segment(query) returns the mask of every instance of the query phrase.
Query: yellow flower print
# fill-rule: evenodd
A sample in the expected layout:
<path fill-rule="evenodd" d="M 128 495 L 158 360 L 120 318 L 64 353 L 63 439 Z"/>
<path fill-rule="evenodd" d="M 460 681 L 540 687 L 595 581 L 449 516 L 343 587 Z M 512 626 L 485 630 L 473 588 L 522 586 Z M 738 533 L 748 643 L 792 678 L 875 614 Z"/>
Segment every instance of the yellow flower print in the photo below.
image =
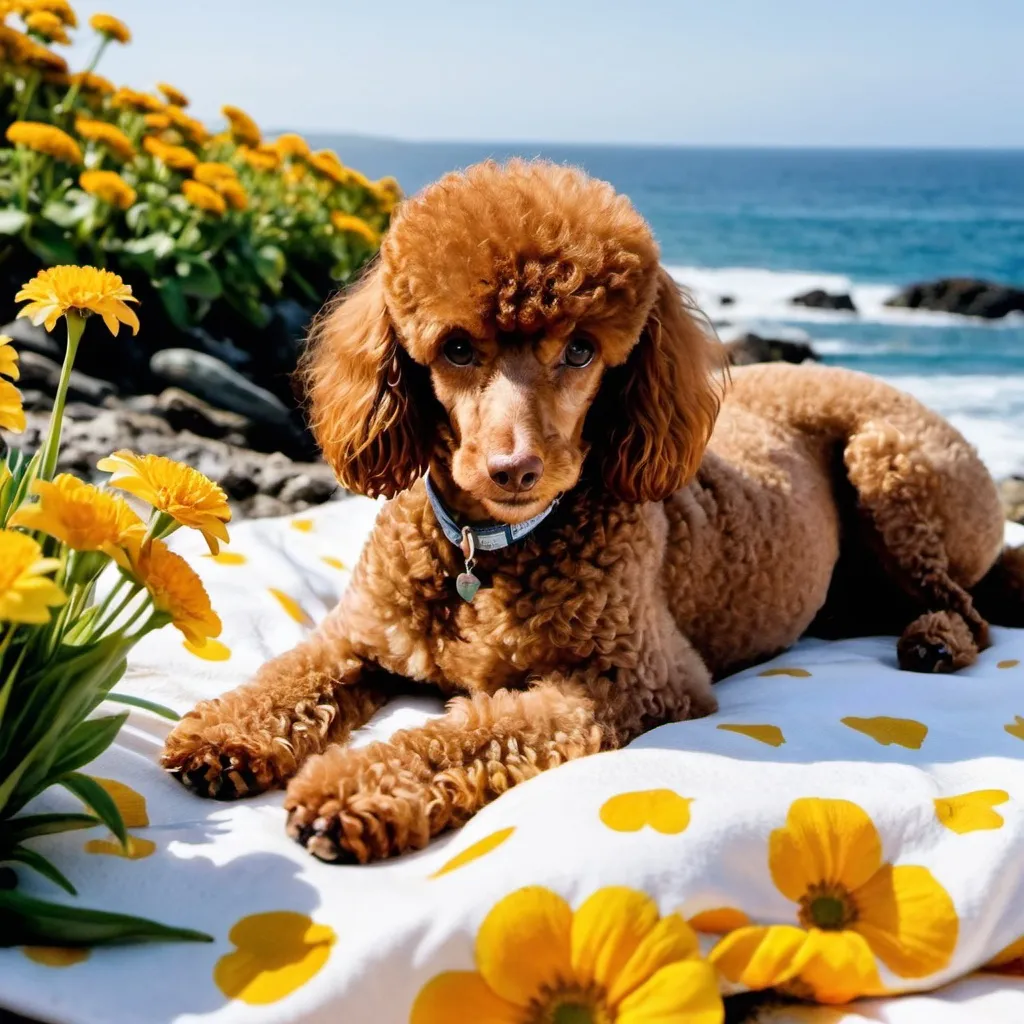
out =
<path fill-rule="evenodd" d="M 428 877 L 436 878 L 463 866 L 489 853 L 504 843 L 515 831 L 515 827 L 513 826 L 495 832 L 473 844 L 449 860 L 439 869 Z"/>
<path fill-rule="evenodd" d="M 332 927 L 316 923 L 306 915 L 289 911 L 273 911 L 244 917 L 234 925 L 229 934 L 229 939 L 236 947 L 235 951 L 225 955 L 215 965 L 213 978 L 218 988 L 227 996 L 250 1005 L 265 1005 L 279 1001 L 304 985 L 322 969 L 328 960 L 336 935 Z"/>
<path fill-rule="evenodd" d="M 981 790 L 950 797 L 939 798 L 934 801 L 936 816 L 939 822 L 947 828 L 959 834 L 964 834 L 976 831 L 1000 829 L 1004 823 L 1003 817 L 992 808 L 1009 801 L 1009 794 L 1003 790 Z"/>
<path fill-rule="evenodd" d="M 301 625 L 307 626 L 312 624 L 312 619 L 297 601 L 286 593 L 276 588 L 268 588 L 269 593 L 277 600 L 288 616 Z"/>
<path fill-rule="evenodd" d="M 920 750 L 928 732 L 928 727 L 917 720 L 881 716 L 862 718 L 850 716 L 841 719 L 841 723 L 852 729 L 870 737 L 883 746 L 897 745 L 909 749 Z"/>
<path fill-rule="evenodd" d="M 717 726 L 718 730 L 732 732 L 749 737 L 767 745 L 775 747 L 783 745 L 786 741 L 781 729 L 777 726 L 769 724 L 754 724 L 750 725 L 730 724 L 722 724 Z"/>
<path fill-rule="evenodd" d="M 768 860 L 773 883 L 796 907 L 797 925 L 746 926 L 730 933 L 712 951 L 711 960 L 728 980 L 755 989 L 792 985 L 823 1003 L 844 1003 L 859 996 L 883 993 L 876 958 L 901 978 L 923 978 L 948 966 L 957 942 L 959 921 L 950 896 L 924 866 L 894 866 L 883 861 L 881 839 L 870 817 L 856 803 L 804 797 L 791 805 L 785 826 L 770 834 Z"/>
<path fill-rule="evenodd" d="M 68 967 L 87 960 L 90 954 L 89 950 L 76 947 L 26 946 L 21 949 L 25 956 L 30 960 L 41 965 L 58 968 Z"/>
<path fill-rule="evenodd" d="M 999 952 L 983 969 L 1005 974 L 1024 976 L 1024 936 L 1022 936 Z"/>
<path fill-rule="evenodd" d="M 609 799 L 602 805 L 599 813 L 600 819 L 608 828 L 620 832 L 636 832 L 647 826 L 662 834 L 679 834 L 689 826 L 692 799 L 682 797 L 669 788 L 622 793 Z"/>
<path fill-rule="evenodd" d="M 198 646 L 187 640 L 183 641 L 182 646 L 190 653 L 204 660 L 212 662 L 221 662 L 230 660 L 232 654 L 231 649 L 219 641 L 212 639 L 207 639 L 203 645 Z"/>
<path fill-rule="evenodd" d="M 646 894 L 622 887 L 607 887 L 596 892 L 574 912 L 559 895 L 538 885 L 515 891 L 495 905 L 480 926 L 475 943 L 476 970 L 439 973 L 421 989 L 410 1014 L 410 1024 L 450 1024 L 454 1021 L 524 1024 L 539 1022 L 578 1022 L 582 1024 L 653 1024 L 657 1022 L 685 1021 L 689 1024 L 721 1024 L 725 1013 L 713 970 L 699 958 L 697 936 L 682 918 L 674 914 L 660 918 L 656 904 Z"/>
<path fill-rule="evenodd" d="M 811 673 L 807 669 L 792 667 L 779 667 L 765 670 L 759 673 L 760 677 L 790 676 L 797 678 L 806 678 L 811 677 Z"/>

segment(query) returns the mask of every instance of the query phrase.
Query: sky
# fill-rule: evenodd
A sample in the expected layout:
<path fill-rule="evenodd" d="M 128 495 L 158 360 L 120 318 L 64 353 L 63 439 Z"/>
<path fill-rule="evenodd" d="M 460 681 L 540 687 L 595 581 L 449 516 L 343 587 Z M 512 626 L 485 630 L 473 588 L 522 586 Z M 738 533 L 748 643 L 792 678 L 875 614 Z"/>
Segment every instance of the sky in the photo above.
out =
<path fill-rule="evenodd" d="M 98 70 L 119 83 L 144 88 L 168 80 L 192 96 L 194 114 L 215 123 L 222 103 L 246 108 L 264 127 L 379 135 L 409 139 L 791 146 L 1024 147 L 1024 0 L 488 0 L 172 0 L 103 0 L 102 5 L 74 2 L 81 17 L 102 9 L 123 18 L 135 35 L 129 47 L 111 46 Z M 81 67 L 93 44 L 87 29 L 72 48 L 71 66 Z"/>

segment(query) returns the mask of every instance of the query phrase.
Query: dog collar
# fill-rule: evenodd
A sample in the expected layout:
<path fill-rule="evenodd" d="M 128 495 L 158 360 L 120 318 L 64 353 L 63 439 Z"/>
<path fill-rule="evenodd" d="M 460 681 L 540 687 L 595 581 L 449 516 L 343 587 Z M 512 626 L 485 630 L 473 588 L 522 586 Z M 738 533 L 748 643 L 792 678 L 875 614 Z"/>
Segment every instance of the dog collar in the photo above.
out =
<path fill-rule="evenodd" d="M 424 477 L 427 495 L 438 522 L 447 539 L 461 550 L 465 559 L 466 569 L 457 579 L 456 588 L 463 599 L 471 602 L 481 583 L 472 573 L 476 551 L 494 551 L 506 548 L 527 536 L 534 530 L 554 511 L 560 500 L 559 495 L 544 510 L 524 522 L 516 524 L 497 524 L 486 526 L 460 526 L 446 508 L 432 483 L 428 472 Z"/>

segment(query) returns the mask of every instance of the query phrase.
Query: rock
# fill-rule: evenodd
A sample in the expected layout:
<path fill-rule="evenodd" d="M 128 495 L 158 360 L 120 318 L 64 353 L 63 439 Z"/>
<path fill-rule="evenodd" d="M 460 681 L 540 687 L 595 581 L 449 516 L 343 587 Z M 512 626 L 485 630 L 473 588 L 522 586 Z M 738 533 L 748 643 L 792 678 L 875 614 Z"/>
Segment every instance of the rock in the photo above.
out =
<path fill-rule="evenodd" d="M 247 417 L 234 412 L 217 409 L 191 394 L 178 388 L 167 388 L 158 396 L 153 404 L 152 412 L 163 417 L 174 430 L 185 431 L 204 437 L 223 439 L 233 434 L 244 437 L 251 424 Z"/>
<path fill-rule="evenodd" d="M 338 483 L 332 470 L 327 465 L 306 464 L 303 472 L 296 473 L 279 491 L 278 498 L 290 505 L 317 505 L 329 500 L 338 489 Z"/>
<path fill-rule="evenodd" d="M 778 361 L 797 364 L 809 361 L 820 361 L 820 357 L 810 344 L 782 339 L 766 338 L 753 333 L 748 333 L 724 345 L 731 365 L 739 366 Z"/>
<path fill-rule="evenodd" d="M 830 293 L 822 289 L 814 289 L 791 299 L 792 304 L 806 307 L 856 312 L 856 307 L 850 295 L 843 293 Z"/>
<path fill-rule="evenodd" d="M 246 515 L 251 518 L 275 517 L 289 514 L 293 509 L 281 499 L 265 494 L 256 494 L 250 501 L 243 506 Z"/>
<path fill-rule="evenodd" d="M 1010 521 L 1024 524 L 1024 478 L 1018 477 L 1010 477 L 999 481 L 998 488 L 1006 519 Z"/>
<path fill-rule="evenodd" d="M 229 340 L 217 339 L 201 327 L 194 327 L 185 332 L 188 338 L 195 343 L 197 349 L 207 353 L 234 368 L 239 369 L 249 364 L 251 360 L 250 355 Z"/>
<path fill-rule="evenodd" d="M 65 345 L 52 336 L 41 326 L 35 326 L 26 318 L 18 318 L 0 328 L 0 333 L 13 339 L 16 348 L 23 353 L 27 351 L 35 352 L 59 363 L 63 361 L 65 350 Z"/>
<path fill-rule="evenodd" d="M 722 295 L 720 298 L 720 302 L 721 306 L 730 306 L 734 305 L 736 300 L 733 296 L 729 295 Z"/>
<path fill-rule="evenodd" d="M 220 360 L 208 354 L 188 349 L 173 348 L 156 352 L 149 365 L 153 375 L 217 406 L 247 417 L 255 422 L 264 422 L 294 434 L 295 429 L 289 410 L 277 397 L 252 382 Z"/>
<path fill-rule="evenodd" d="M 20 351 L 19 365 L 21 372 L 19 387 L 39 389 L 52 397 L 56 394 L 61 376 L 61 365 L 48 357 L 31 350 Z M 94 405 L 101 405 L 105 399 L 116 395 L 116 388 L 111 384 L 72 370 L 68 391 L 68 400 L 81 401 Z"/>
<path fill-rule="evenodd" d="M 889 307 L 922 309 L 990 319 L 998 319 L 1015 312 L 1024 312 L 1024 289 L 1017 288 L 983 280 L 967 278 L 947 278 L 910 285 L 885 303 Z"/>
<path fill-rule="evenodd" d="M 34 389 L 27 389 L 22 391 L 22 399 L 23 407 L 26 412 L 32 411 L 37 412 L 42 412 L 51 410 L 53 406 L 53 398 L 42 391 Z"/>

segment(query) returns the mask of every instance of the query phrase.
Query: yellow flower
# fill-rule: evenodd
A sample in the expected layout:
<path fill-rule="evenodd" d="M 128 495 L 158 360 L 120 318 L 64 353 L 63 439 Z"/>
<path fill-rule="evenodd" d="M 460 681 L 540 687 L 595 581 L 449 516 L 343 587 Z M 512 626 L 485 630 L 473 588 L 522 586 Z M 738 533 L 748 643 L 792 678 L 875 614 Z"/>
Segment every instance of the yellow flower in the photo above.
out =
<path fill-rule="evenodd" d="M 158 131 L 162 131 L 168 129 L 171 124 L 169 116 L 165 113 L 148 113 L 144 115 L 144 124 L 147 129 Z"/>
<path fill-rule="evenodd" d="M 143 139 L 143 148 L 146 152 L 172 169 L 184 171 L 191 171 L 198 163 L 198 157 L 190 150 L 182 146 L 172 145 L 163 142 L 155 137 L 148 136 Z"/>
<path fill-rule="evenodd" d="M 90 170 L 82 173 L 79 180 L 81 188 L 88 193 L 95 195 L 105 202 L 122 210 L 126 210 L 134 204 L 136 199 L 136 192 L 121 176 L 114 172 L 101 170 Z"/>
<path fill-rule="evenodd" d="M 23 55 L 31 46 L 35 45 L 34 41 L 18 30 L 4 24 L 0 21 L 0 54 L 8 63 L 19 64 L 23 62 Z"/>
<path fill-rule="evenodd" d="M 504 1024 L 648 1024 L 686 1021 L 690 1024 L 720 1024 L 725 1016 L 713 969 L 698 957 L 698 943 L 692 928 L 677 914 L 659 919 L 657 905 L 646 895 L 621 886 L 599 889 L 574 912 L 560 896 L 538 885 L 513 892 L 494 906 L 479 928 L 475 946 L 476 971 L 451 971 L 437 975 L 422 988 L 410 1014 L 410 1024 L 451 1024 L 454 1020 Z"/>
<path fill-rule="evenodd" d="M 879 978 L 876 957 L 893 973 L 904 978 L 924 978 L 948 966 L 957 942 L 959 922 L 951 897 L 926 867 L 893 865 L 882 861 L 882 841 L 871 819 L 860 807 L 850 801 L 807 798 L 792 803 L 785 826 L 770 834 L 768 861 L 773 883 L 796 906 L 798 925 L 748 926 L 733 931 L 714 948 L 710 959 L 727 979 L 754 989 L 791 985 L 822 1003 L 842 1003 L 863 995 L 879 995 L 885 990 Z"/>
<path fill-rule="evenodd" d="M 225 199 L 229 207 L 237 211 L 243 211 L 247 209 L 249 200 L 246 190 L 236 179 L 222 179 L 212 187 Z"/>
<path fill-rule="evenodd" d="M 261 146 L 254 148 L 247 146 L 240 146 L 238 150 L 239 155 L 255 170 L 267 172 L 275 170 L 280 166 L 280 157 L 276 150 L 268 146 Z"/>
<path fill-rule="evenodd" d="M 171 104 L 166 107 L 164 111 L 170 123 L 195 144 L 203 143 L 208 139 L 209 134 L 202 122 L 188 115 L 178 106 Z"/>
<path fill-rule="evenodd" d="M 157 84 L 158 89 L 167 99 L 170 103 L 182 108 L 189 106 L 189 98 L 182 92 L 171 84 L 162 82 Z"/>
<path fill-rule="evenodd" d="M 297 186 L 306 177 L 308 170 L 304 164 L 294 163 L 282 172 L 282 178 L 286 184 L 291 187 Z"/>
<path fill-rule="evenodd" d="M 164 110 L 166 104 L 154 96 L 125 87 L 119 87 L 115 92 L 111 100 L 112 106 L 119 109 L 133 110 L 139 112 L 151 112 L 156 113 Z"/>
<path fill-rule="evenodd" d="M 349 179 L 348 169 L 343 165 L 334 153 L 328 150 L 321 150 L 311 155 L 308 159 L 309 165 L 320 174 L 340 185 L 346 184 Z"/>
<path fill-rule="evenodd" d="M 59 586 L 47 576 L 60 566 L 60 559 L 43 557 L 41 546 L 30 536 L 10 530 L 0 530 L 0 621 L 33 624 L 47 624 L 50 620 L 49 608 L 65 604 L 66 596 Z"/>
<path fill-rule="evenodd" d="M 230 133 L 236 142 L 255 147 L 260 145 L 262 138 L 261 132 L 255 121 L 246 113 L 236 106 L 226 105 L 222 108 L 223 115 L 228 119 Z"/>
<path fill-rule="evenodd" d="M 70 44 L 71 40 L 67 33 L 62 19 L 52 12 L 41 10 L 37 10 L 25 16 L 24 21 L 27 28 L 41 37 L 48 43 L 57 42 L 63 44 Z"/>
<path fill-rule="evenodd" d="M 15 145 L 19 145 L 67 163 L 82 164 L 82 154 L 77 142 L 59 128 L 38 122 L 16 121 L 9 126 L 6 132 L 7 140 Z"/>
<path fill-rule="evenodd" d="M 223 628 L 220 619 L 212 609 L 208 595 L 199 577 L 184 559 L 171 551 L 162 540 L 153 540 L 151 544 L 132 553 L 131 572 L 149 591 L 156 609 L 169 615 L 174 626 L 179 629 L 190 643 L 201 648 L 208 639 L 218 636 Z"/>
<path fill-rule="evenodd" d="M 90 18 L 89 23 L 93 29 L 110 39 L 126 45 L 131 39 L 131 33 L 127 26 L 119 19 L 109 14 L 97 13 Z"/>
<path fill-rule="evenodd" d="M 72 84 L 77 84 L 82 92 L 100 95 L 112 95 L 115 91 L 115 86 L 106 78 L 93 72 L 79 72 L 71 75 L 70 80 Z"/>
<path fill-rule="evenodd" d="M 68 66 L 64 58 L 29 38 L 24 36 L 24 42 L 18 47 L 14 58 L 15 62 L 41 71 L 45 74 L 63 74 L 67 72 Z"/>
<path fill-rule="evenodd" d="M 331 214 L 331 223 L 337 231 L 350 234 L 354 234 L 360 237 L 371 247 L 376 247 L 379 242 L 379 235 L 368 223 L 356 216 L 333 210 Z"/>
<path fill-rule="evenodd" d="M 402 195 L 400 187 L 396 179 L 392 177 L 385 177 L 372 184 L 371 190 L 381 210 L 386 213 L 390 213 L 400 200 Z"/>
<path fill-rule="evenodd" d="M 289 158 L 308 158 L 311 154 L 310 146 L 304 138 L 296 133 L 285 133 L 277 138 L 271 145 L 277 152 L 282 159 Z"/>
<path fill-rule="evenodd" d="M 237 172 L 228 164 L 220 162 L 200 162 L 193 170 L 193 178 L 202 183 L 214 187 L 221 181 L 228 179 L 233 180 L 237 179 Z"/>
<path fill-rule="evenodd" d="M 50 12 L 58 16 L 64 25 L 73 28 L 78 26 L 77 16 L 67 0 L 29 0 L 21 5 L 23 10 L 40 11 Z"/>
<path fill-rule="evenodd" d="M 193 180 L 186 180 L 182 185 L 182 193 L 190 204 L 206 212 L 219 216 L 223 216 L 227 209 L 226 201 L 219 193 L 209 186 Z"/>
<path fill-rule="evenodd" d="M 107 148 L 110 153 L 122 162 L 132 161 L 136 154 L 136 149 L 126 134 L 116 126 L 107 122 L 90 118 L 78 117 L 75 123 L 75 130 L 79 136 L 89 141 L 97 142 Z"/>
<path fill-rule="evenodd" d="M 6 380 L 0 379 L 0 429 L 5 429 L 14 433 L 22 433 L 26 427 L 26 420 L 20 391 Z"/>
<path fill-rule="evenodd" d="M 12 347 L 12 337 L 5 335 L 0 335 L 0 376 L 5 376 L 12 380 L 18 380 L 20 376 L 18 364 L 18 351 Z"/>
<path fill-rule="evenodd" d="M 984 966 L 983 970 L 1018 976 L 1024 976 L 1024 935 L 997 953 L 995 957 Z"/>
<path fill-rule="evenodd" d="M 101 551 L 123 563 L 120 549 L 135 549 L 141 544 L 146 528 L 142 521 L 122 498 L 105 492 L 69 474 L 60 474 L 51 482 L 37 480 L 32 483 L 31 493 L 39 498 L 38 502 L 21 506 L 8 521 L 10 526 L 45 533 L 76 551 Z"/>
<path fill-rule="evenodd" d="M 145 501 L 159 511 L 167 514 L 182 525 L 199 530 L 203 535 L 212 554 L 218 554 L 218 541 L 228 542 L 227 522 L 232 518 L 225 493 L 218 485 L 191 467 L 161 456 L 151 455 L 140 456 L 122 448 L 98 463 L 98 469 L 112 474 L 110 484 Z"/>
<path fill-rule="evenodd" d="M 92 314 L 102 316 L 105 324 L 114 336 L 119 332 L 119 322 L 128 325 L 136 335 L 139 329 L 138 317 L 125 303 L 139 301 L 132 296 L 131 286 L 125 285 L 120 277 L 112 272 L 91 267 L 58 266 L 40 271 L 34 279 L 26 284 L 15 297 L 16 302 L 29 301 L 28 305 L 18 313 L 18 317 L 29 317 L 36 326 L 42 323 L 47 331 L 52 331 L 58 319 L 69 311 L 85 316 Z"/>

